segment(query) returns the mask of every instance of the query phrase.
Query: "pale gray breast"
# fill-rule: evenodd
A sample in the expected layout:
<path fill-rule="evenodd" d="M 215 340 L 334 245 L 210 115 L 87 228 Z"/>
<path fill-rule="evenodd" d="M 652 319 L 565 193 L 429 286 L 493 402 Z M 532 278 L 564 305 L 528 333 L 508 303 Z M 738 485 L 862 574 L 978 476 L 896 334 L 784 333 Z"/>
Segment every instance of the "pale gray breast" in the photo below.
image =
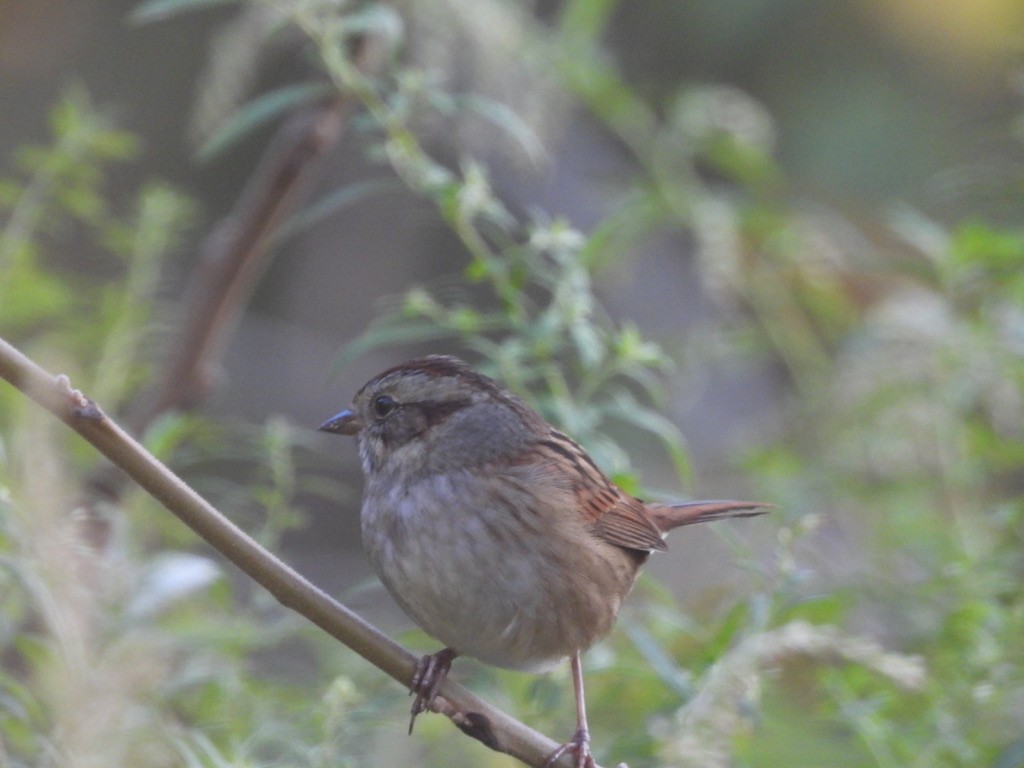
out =
<path fill-rule="evenodd" d="M 620 601 L 632 583 L 632 573 L 624 571 L 620 552 L 602 542 L 584 540 L 584 546 L 566 526 L 573 517 L 543 504 L 558 503 L 557 493 L 542 500 L 520 478 L 464 469 L 401 484 L 369 480 L 363 512 L 363 536 L 370 559 L 386 587 L 412 619 L 431 635 L 459 652 L 502 667 L 540 669 L 591 643 L 610 628 Z"/>

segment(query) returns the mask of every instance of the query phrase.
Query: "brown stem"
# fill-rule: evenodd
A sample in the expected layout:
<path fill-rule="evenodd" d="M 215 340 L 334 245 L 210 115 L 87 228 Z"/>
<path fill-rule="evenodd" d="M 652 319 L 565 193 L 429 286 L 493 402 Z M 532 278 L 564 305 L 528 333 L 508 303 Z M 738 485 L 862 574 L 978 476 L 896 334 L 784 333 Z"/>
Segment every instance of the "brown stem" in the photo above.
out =
<path fill-rule="evenodd" d="M 275 596 L 280 603 L 302 615 L 402 684 L 408 686 L 416 665 L 416 657 L 318 588 L 249 537 L 141 446 L 85 396 L 71 388 L 66 376 L 54 377 L 0 337 L 0 376 L 67 424 L 220 553 Z M 532 766 L 542 766 L 558 744 L 502 712 L 454 682 L 445 679 L 432 708 L 448 716 L 464 732 L 497 751 L 507 753 Z M 558 765 L 571 765 L 567 754 Z"/>
<path fill-rule="evenodd" d="M 202 254 L 186 300 L 185 321 L 162 382 L 147 409 L 132 424 L 134 433 L 141 433 L 154 418 L 167 410 L 192 408 L 208 397 L 215 381 L 220 353 L 257 281 L 267 267 L 270 235 L 301 201 L 303 190 L 318 165 L 314 162 L 339 140 L 353 99 L 338 97 L 296 114 L 281 127 L 230 214 L 208 235 L 201 249 Z M 367 75 L 378 71 L 386 58 L 387 41 L 368 34 L 360 38 L 352 55 L 357 68 Z"/>
<path fill-rule="evenodd" d="M 231 212 L 209 234 L 200 247 L 201 255 L 184 302 L 182 329 L 168 356 L 169 362 L 162 377 L 142 399 L 142 407 L 127 421 L 132 434 L 142 434 L 157 417 L 170 410 L 191 410 L 207 399 L 215 387 L 221 354 L 260 276 L 270 263 L 269 241 L 278 226 L 295 210 L 318 167 L 317 160 L 339 141 L 354 99 L 339 96 L 293 115 L 278 131 Z M 357 69 L 368 75 L 379 71 L 387 57 L 387 42 L 379 37 L 364 34 L 355 45 L 353 56 Z M 124 476 L 105 467 L 93 473 L 84 484 L 92 496 L 115 502 L 123 493 Z M 107 522 L 95 514 L 88 529 L 91 543 L 100 548 L 107 537 Z"/>
<path fill-rule="evenodd" d="M 142 400 L 142 409 L 129 418 L 130 432 L 141 435 L 156 418 L 170 410 L 191 410 L 208 398 L 215 386 L 220 356 L 259 278 L 269 264 L 268 240 L 278 224 L 294 209 L 301 197 L 302 182 L 311 175 L 315 158 L 323 154 L 341 135 L 344 102 L 336 100 L 293 115 L 276 135 L 258 169 L 248 183 L 231 213 L 216 226 L 201 246 L 201 256 L 184 303 L 182 328 L 169 354 L 169 363 L 162 378 Z M 104 466 L 93 473 L 85 483 L 91 496 L 113 501 L 123 496 L 125 476 Z M 106 540 L 106 522 L 97 517 L 90 527 L 90 540 L 96 545 Z"/>
<path fill-rule="evenodd" d="M 135 427 L 143 427 L 159 414 L 172 409 L 191 409 L 208 397 L 213 387 L 220 354 L 255 285 L 269 263 L 267 244 L 269 236 L 297 203 L 302 182 L 309 177 L 313 159 L 319 156 L 336 141 L 341 129 L 342 102 L 334 101 L 297 114 L 283 126 L 232 212 L 216 227 L 203 243 L 201 257 L 185 300 L 184 323 L 162 383 L 154 400 Z"/>

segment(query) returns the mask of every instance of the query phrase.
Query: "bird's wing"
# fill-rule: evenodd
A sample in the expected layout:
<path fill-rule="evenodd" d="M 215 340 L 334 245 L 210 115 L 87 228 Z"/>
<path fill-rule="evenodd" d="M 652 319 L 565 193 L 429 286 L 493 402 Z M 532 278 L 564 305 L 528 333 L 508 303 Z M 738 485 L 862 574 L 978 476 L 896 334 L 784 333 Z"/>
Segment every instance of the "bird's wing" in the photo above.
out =
<path fill-rule="evenodd" d="M 607 542 L 626 548 L 648 552 L 652 550 L 667 550 L 663 534 L 648 516 L 642 502 L 617 488 L 619 498 L 613 503 L 604 505 L 602 509 L 591 503 L 590 508 L 595 516 L 591 528 L 592 532 Z"/>
<path fill-rule="evenodd" d="M 662 532 L 646 511 L 644 503 L 621 490 L 597 467 L 587 453 L 575 442 L 563 434 L 554 430 L 531 449 L 532 461 L 536 462 L 538 453 L 547 461 L 538 462 L 548 476 L 557 475 L 556 483 L 569 489 L 586 528 L 594 535 L 607 542 L 624 548 L 646 552 L 666 549 Z"/>

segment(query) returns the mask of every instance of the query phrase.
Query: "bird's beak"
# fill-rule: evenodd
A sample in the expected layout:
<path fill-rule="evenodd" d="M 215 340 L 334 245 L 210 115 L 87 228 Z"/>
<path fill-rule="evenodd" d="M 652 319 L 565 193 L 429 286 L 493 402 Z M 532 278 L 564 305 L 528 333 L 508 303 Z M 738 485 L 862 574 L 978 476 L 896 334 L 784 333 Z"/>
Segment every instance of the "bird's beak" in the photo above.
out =
<path fill-rule="evenodd" d="M 326 421 L 317 428 L 318 431 L 347 435 L 356 435 L 363 428 L 363 423 L 355 413 L 350 409 L 345 409 Z"/>

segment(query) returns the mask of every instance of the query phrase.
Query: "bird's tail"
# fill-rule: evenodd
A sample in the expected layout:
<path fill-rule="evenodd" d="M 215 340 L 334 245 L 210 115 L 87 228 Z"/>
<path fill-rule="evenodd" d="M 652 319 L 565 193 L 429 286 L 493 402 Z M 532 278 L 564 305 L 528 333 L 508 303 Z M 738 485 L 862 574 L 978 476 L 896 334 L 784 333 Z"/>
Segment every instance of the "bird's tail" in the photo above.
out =
<path fill-rule="evenodd" d="M 663 533 L 682 526 L 721 519 L 736 517 L 750 517 L 763 514 L 771 510 L 774 505 L 757 502 L 722 500 L 706 500 L 662 505 L 649 505 L 648 510 L 655 523 Z"/>

